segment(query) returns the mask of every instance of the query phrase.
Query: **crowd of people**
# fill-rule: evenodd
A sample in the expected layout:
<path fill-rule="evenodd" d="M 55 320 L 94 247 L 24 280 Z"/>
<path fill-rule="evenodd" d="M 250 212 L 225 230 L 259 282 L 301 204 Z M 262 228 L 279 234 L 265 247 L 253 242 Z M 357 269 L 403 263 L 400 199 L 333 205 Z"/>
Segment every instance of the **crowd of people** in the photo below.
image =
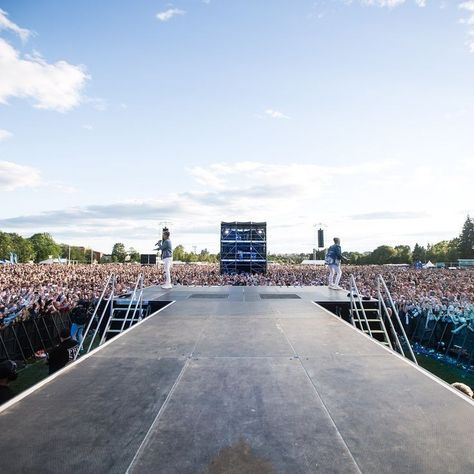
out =
<path fill-rule="evenodd" d="M 82 329 L 85 323 L 84 308 L 98 300 L 109 275 L 113 272 L 116 277 L 115 294 L 129 293 L 133 288 L 139 275 L 143 274 L 145 287 L 163 283 L 163 266 L 149 266 L 112 264 L 94 265 L 44 265 L 19 264 L 0 266 L 0 330 L 13 324 L 33 318 L 63 313 L 69 314 L 73 326 L 61 333 L 61 343 L 47 354 L 50 374 L 71 361 L 82 338 Z M 360 293 L 365 296 L 377 297 L 376 276 L 382 275 L 399 310 L 402 319 L 407 321 L 422 315 L 426 317 L 426 324 L 433 320 L 453 323 L 453 333 L 467 327 L 474 332 L 474 270 L 453 270 L 437 269 L 421 270 L 413 268 L 382 266 L 354 266 L 345 268 L 340 284 L 341 288 L 350 289 L 349 276 L 354 275 Z M 221 275 L 217 264 L 198 265 L 187 264 L 173 266 L 171 280 L 173 286 L 278 286 L 283 287 L 318 286 L 328 284 L 328 270 L 323 266 L 313 266 L 282 264 L 269 264 L 266 274 Z M 7 400 L 11 395 L 7 388 L 9 381 L 14 379 L 14 370 L 4 360 L 0 383 L 3 397 Z M 456 387 L 470 397 L 466 387 Z"/>
<path fill-rule="evenodd" d="M 62 312 L 69 312 L 82 301 L 93 302 L 99 298 L 109 274 L 113 272 L 116 276 L 116 294 L 125 293 L 133 288 L 139 274 L 143 273 L 145 286 L 160 284 L 163 280 L 162 266 L 148 266 L 109 264 L 99 265 L 25 265 L 8 265 L 0 267 L 0 327 L 41 315 L 45 316 Z M 453 322 L 464 324 L 469 321 L 474 321 L 474 270 L 449 270 L 441 269 L 419 270 L 403 267 L 373 266 L 346 267 L 340 283 L 343 288 L 349 289 L 349 275 L 354 274 L 360 294 L 367 296 L 376 296 L 376 275 L 382 275 L 402 315 L 415 317 L 424 311 L 431 318 L 451 318 Z M 291 265 L 269 265 L 266 274 L 221 275 L 217 264 L 193 265 L 173 265 L 171 278 L 173 285 L 194 286 L 221 286 L 225 285 L 252 286 L 317 286 L 327 284 L 327 268 L 319 266 Z"/>

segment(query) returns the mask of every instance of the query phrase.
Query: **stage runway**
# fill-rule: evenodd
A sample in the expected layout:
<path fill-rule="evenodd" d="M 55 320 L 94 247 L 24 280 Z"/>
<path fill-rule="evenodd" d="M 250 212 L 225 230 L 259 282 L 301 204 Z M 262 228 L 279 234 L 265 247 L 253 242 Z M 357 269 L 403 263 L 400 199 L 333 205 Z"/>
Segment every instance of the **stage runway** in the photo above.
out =
<path fill-rule="evenodd" d="M 474 470 L 471 434 L 474 423 L 474 404 L 430 375 L 397 356 L 314 303 L 318 301 L 346 301 L 347 292 L 318 287 L 179 287 L 169 291 L 154 286 L 145 291 L 146 300 L 175 301 L 75 365 L 69 367 L 37 390 L 12 405 L 0 410 L 0 472 L 187 473 L 227 472 L 242 473 L 425 473 L 440 472 L 465 473 Z"/>

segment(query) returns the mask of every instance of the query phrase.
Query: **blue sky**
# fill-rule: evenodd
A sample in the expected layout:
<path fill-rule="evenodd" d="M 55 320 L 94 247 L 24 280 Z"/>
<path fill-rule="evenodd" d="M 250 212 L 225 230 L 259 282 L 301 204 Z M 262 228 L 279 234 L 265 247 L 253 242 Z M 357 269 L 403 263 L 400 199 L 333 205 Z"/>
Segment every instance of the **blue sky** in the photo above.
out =
<path fill-rule="evenodd" d="M 472 144 L 474 117 L 474 1 L 410 0 L 322 0 L 318 1 L 248 0 L 96 2 L 0 0 L 0 229 L 25 235 L 48 230 L 59 241 L 93 246 L 106 252 L 119 240 L 144 252 L 151 251 L 161 222 L 171 222 L 174 243 L 217 250 L 220 220 L 266 220 L 269 225 L 269 251 L 309 251 L 314 244 L 314 223 L 324 222 L 328 236 L 340 235 L 345 249 L 366 250 L 382 244 L 432 243 L 458 234 L 467 213 L 474 213 L 474 154 Z"/>

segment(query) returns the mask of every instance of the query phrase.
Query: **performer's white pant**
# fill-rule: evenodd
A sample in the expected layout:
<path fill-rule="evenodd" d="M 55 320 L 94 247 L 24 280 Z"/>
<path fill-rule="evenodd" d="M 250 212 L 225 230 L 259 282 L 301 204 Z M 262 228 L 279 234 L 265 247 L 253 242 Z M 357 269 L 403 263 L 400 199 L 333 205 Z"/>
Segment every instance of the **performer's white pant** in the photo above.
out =
<path fill-rule="evenodd" d="M 170 272 L 172 264 L 172 257 L 168 257 L 163 259 L 164 268 L 165 278 L 165 286 L 170 286 L 171 284 L 171 279 Z"/>
<path fill-rule="evenodd" d="M 329 265 L 329 285 L 334 285 L 338 286 L 342 275 L 341 265 Z"/>

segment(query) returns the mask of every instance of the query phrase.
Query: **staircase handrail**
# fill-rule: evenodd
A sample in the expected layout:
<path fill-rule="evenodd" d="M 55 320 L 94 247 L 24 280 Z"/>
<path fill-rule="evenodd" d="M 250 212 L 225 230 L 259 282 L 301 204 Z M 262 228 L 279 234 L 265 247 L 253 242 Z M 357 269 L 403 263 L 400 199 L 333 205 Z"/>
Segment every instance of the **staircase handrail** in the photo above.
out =
<path fill-rule="evenodd" d="M 138 309 L 138 307 L 140 307 L 139 314 L 141 318 L 143 315 L 143 281 L 144 279 L 143 274 L 140 274 L 140 292 L 137 300 L 135 306 L 131 321 L 132 325 L 135 320 L 135 316 Z"/>
<path fill-rule="evenodd" d="M 113 314 L 113 303 L 115 295 L 115 276 L 114 274 L 111 280 L 112 290 L 110 294 L 106 304 L 103 309 L 101 316 L 99 319 L 97 326 L 86 353 L 90 351 L 92 346 L 99 331 L 103 320 L 108 309 L 109 311 L 109 315 L 107 321 L 106 327 L 111 318 Z M 100 341 L 99 345 L 103 342 Z"/>
<path fill-rule="evenodd" d="M 398 311 L 395 305 L 390 292 L 382 275 L 378 275 L 378 281 L 385 292 L 388 298 L 392 312 L 392 316 L 395 315 L 396 320 L 398 324 L 408 347 L 411 360 L 418 366 L 418 363 L 402 323 L 401 322 Z M 380 286 L 379 287 L 379 299 L 383 304 L 386 310 L 386 305 L 384 300 Z M 398 336 L 395 330 L 395 335 L 400 346 L 401 347 L 400 341 L 398 340 Z M 387 317 L 391 321 L 391 315 Z M 404 352 L 402 349 L 402 353 L 404 356 Z M 391 323 L 393 328 L 393 321 Z M 388 310 L 387 313 L 388 316 Z"/>
<path fill-rule="evenodd" d="M 401 344 L 390 314 L 387 307 L 382 294 L 380 288 L 378 292 L 378 297 L 380 308 L 380 313 L 381 321 L 383 321 L 383 318 L 381 309 L 383 309 L 387 317 L 392 334 L 395 340 L 396 346 L 399 352 L 402 356 L 406 357 L 405 352 Z M 390 342 L 390 337 L 389 340 Z"/>
<path fill-rule="evenodd" d="M 363 317 L 370 337 L 372 337 L 372 333 L 370 327 L 365 310 L 363 305 L 363 301 L 361 297 L 353 274 L 351 274 L 350 277 L 351 286 L 350 291 L 351 305 L 351 309 L 355 308 L 354 309 L 358 319 L 360 327 L 362 328 L 362 322 L 360 318 L 359 311 L 355 303 L 356 301 L 354 298 L 354 291 L 357 296 L 357 301 L 359 302 Z"/>
<path fill-rule="evenodd" d="M 93 314 L 91 317 L 83 334 L 82 340 L 76 353 L 74 360 L 76 360 L 79 355 L 80 351 L 83 347 L 87 336 L 93 321 L 96 317 L 101 304 L 104 298 L 106 291 L 115 275 L 112 272 L 108 277 L 104 286 L 103 290 L 94 310 Z M 92 344 L 92 342 L 87 351 L 88 353 Z M 103 313 L 101 319 L 102 321 Z M 95 339 L 95 333 L 94 336 Z"/>
<path fill-rule="evenodd" d="M 132 307 L 132 305 L 136 297 L 139 284 L 142 282 L 143 273 L 140 273 L 135 284 L 134 289 L 130 298 L 130 301 L 120 329 L 120 332 L 123 332 L 126 323 Z M 136 308 L 136 304 L 134 309 L 131 321 L 133 322 L 135 316 Z M 141 290 L 142 292 L 142 287 Z"/>

